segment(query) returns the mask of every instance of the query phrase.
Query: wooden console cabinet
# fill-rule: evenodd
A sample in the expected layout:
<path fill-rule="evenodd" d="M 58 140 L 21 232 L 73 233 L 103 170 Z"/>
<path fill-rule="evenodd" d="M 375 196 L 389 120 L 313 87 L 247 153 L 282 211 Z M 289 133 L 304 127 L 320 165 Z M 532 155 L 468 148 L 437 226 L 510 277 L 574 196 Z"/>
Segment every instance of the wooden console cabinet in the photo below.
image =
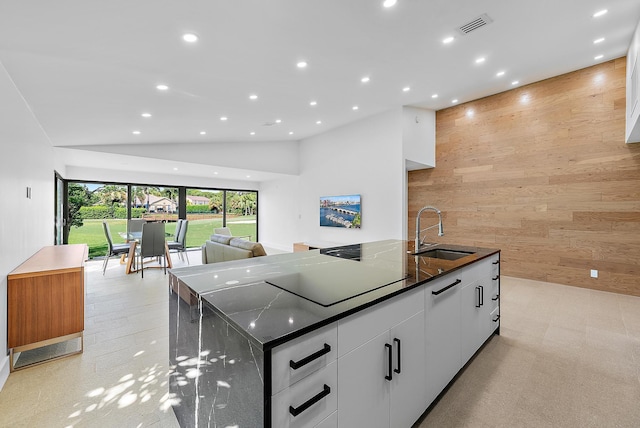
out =
<path fill-rule="evenodd" d="M 10 273 L 7 278 L 7 298 L 8 312 L 7 324 L 11 371 L 15 371 L 13 358 L 15 352 L 21 352 L 80 337 L 80 350 L 62 356 L 67 356 L 83 352 L 84 308 L 84 264 L 88 254 L 88 248 L 85 244 L 45 246 Z"/>

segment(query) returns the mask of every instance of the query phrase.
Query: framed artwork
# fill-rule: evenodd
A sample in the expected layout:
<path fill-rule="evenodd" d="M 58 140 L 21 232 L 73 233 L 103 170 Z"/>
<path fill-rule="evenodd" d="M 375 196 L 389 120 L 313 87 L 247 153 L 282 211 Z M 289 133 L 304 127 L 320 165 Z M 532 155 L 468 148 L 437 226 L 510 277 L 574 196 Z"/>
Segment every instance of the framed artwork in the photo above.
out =
<path fill-rule="evenodd" d="M 332 196 L 320 197 L 320 226 L 350 228 L 361 229 L 361 199 L 360 195 L 345 195 L 341 196 Z"/>

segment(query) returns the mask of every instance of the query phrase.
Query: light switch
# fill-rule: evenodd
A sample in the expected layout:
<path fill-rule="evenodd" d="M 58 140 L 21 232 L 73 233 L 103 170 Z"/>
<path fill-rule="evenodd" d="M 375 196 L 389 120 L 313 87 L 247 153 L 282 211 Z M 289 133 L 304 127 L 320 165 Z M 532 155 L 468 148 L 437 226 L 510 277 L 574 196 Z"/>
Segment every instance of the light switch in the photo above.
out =
<path fill-rule="evenodd" d="M 592 269 L 591 272 L 591 278 L 598 278 L 598 270 Z"/>

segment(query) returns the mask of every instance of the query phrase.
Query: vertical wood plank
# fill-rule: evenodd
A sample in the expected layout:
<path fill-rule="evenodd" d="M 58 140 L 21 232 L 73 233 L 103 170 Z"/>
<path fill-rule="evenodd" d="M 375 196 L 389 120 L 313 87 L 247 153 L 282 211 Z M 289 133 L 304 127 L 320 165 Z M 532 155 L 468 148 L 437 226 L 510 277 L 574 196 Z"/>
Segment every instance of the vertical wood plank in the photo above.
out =
<path fill-rule="evenodd" d="M 424 205 L 434 205 L 444 213 L 445 236 L 439 242 L 498 247 L 502 249 L 502 274 L 640 296 L 640 144 L 625 144 L 625 57 L 436 112 L 436 168 L 408 172 L 409 231 L 414 230 L 416 212 Z M 590 269 L 599 269 L 599 279 L 590 278 Z"/>

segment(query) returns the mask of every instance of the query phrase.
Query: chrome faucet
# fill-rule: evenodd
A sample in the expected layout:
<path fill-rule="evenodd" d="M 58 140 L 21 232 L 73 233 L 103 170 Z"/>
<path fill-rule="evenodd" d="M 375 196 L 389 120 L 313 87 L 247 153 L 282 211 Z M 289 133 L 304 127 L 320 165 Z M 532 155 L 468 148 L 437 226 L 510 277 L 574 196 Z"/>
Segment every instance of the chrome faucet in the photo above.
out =
<path fill-rule="evenodd" d="M 441 211 L 434 207 L 430 206 L 426 206 L 419 210 L 416 219 L 416 229 L 415 250 L 416 254 L 424 244 L 424 239 L 426 239 L 426 235 L 421 241 L 420 236 L 422 232 L 433 228 L 438 227 L 438 236 L 442 236 L 444 235 L 442 218 Z M 427 227 L 423 229 L 420 228 L 420 217 L 423 212 L 428 210 L 433 211 L 438 215 L 439 219 L 438 223 Z M 432 246 L 437 244 L 433 243 Z"/>

